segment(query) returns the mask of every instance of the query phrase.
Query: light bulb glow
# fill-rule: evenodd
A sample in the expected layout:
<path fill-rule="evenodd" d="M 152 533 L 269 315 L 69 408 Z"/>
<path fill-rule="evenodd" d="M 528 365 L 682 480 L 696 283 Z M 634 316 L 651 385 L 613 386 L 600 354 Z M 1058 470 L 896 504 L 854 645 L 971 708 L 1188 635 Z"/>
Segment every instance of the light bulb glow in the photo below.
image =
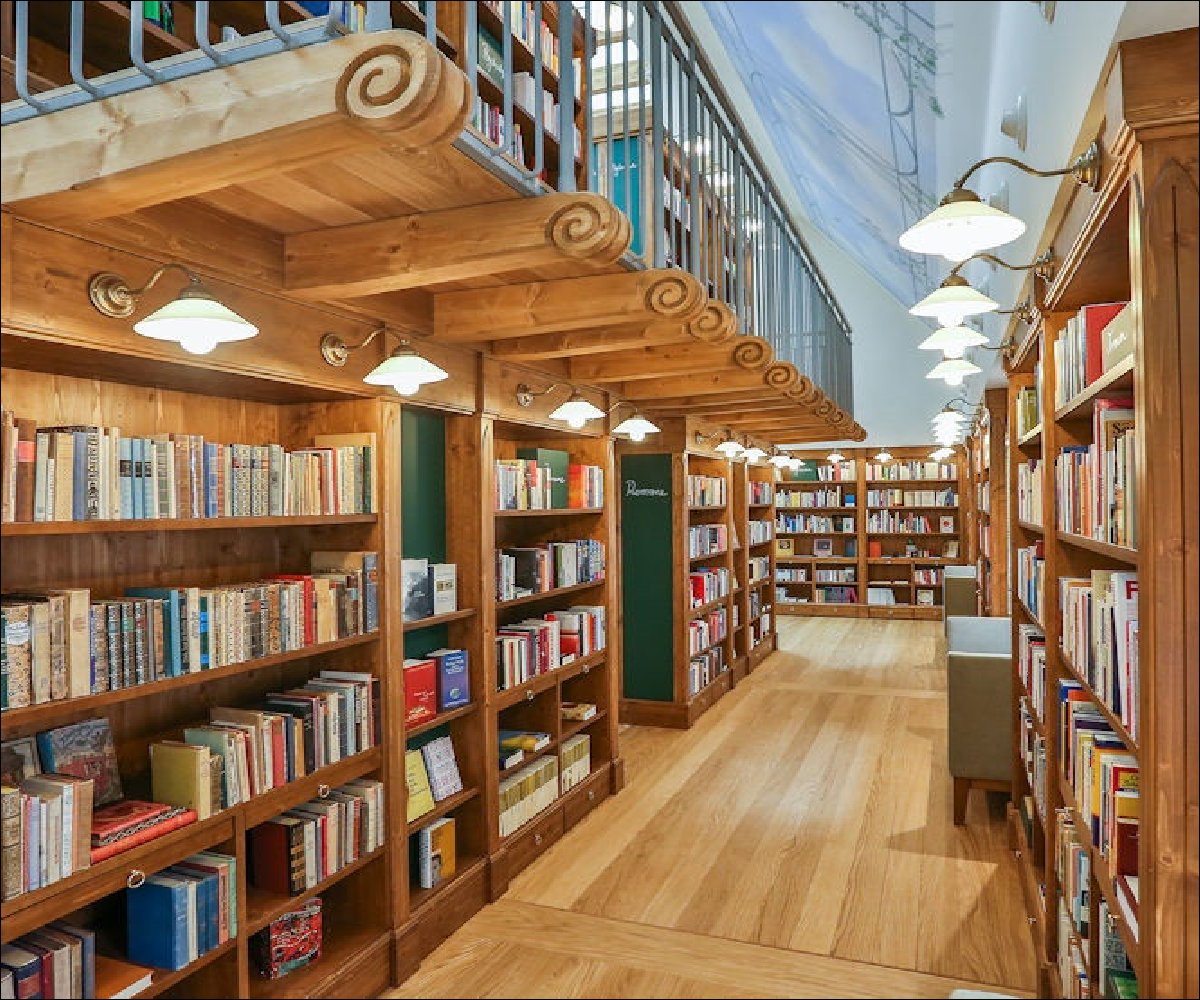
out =
<path fill-rule="evenodd" d="M 788 460 L 788 468 L 792 471 L 796 471 L 803 467 L 805 463 L 800 459 L 796 457 L 790 457 Z"/>
<path fill-rule="evenodd" d="M 189 331 L 181 334 L 179 338 L 179 344 L 187 352 L 198 355 L 207 354 L 214 350 L 219 342 L 217 337 L 206 331 Z"/>
<path fill-rule="evenodd" d="M 828 455 L 827 459 L 830 464 L 833 464 L 845 461 L 845 456 L 839 452 L 835 451 Z"/>
<path fill-rule="evenodd" d="M 660 428 L 639 413 L 635 413 L 634 415 L 626 419 L 613 428 L 612 433 L 629 435 L 630 440 L 636 442 L 644 441 L 648 434 L 660 433 Z"/>
<path fill-rule="evenodd" d="M 937 461 L 941 461 L 949 457 L 953 454 L 953 450 L 948 447 L 941 447 L 930 453 L 929 457 Z"/>
<path fill-rule="evenodd" d="M 962 384 L 965 377 L 979 373 L 981 369 L 968 360 L 961 359 L 944 359 L 926 374 L 927 379 L 941 379 L 949 386 L 958 386 Z"/>
<path fill-rule="evenodd" d="M 178 297 L 133 324 L 134 332 L 151 339 L 176 342 L 189 353 L 204 354 L 211 352 L 218 344 L 254 338 L 258 332 L 258 328 L 216 300 L 208 290 L 197 281 L 193 281 Z"/>
<path fill-rule="evenodd" d="M 945 357 L 962 357 L 965 349 L 987 345 L 988 337 L 965 325 L 939 327 L 917 346 L 921 350 L 941 350 Z"/>
<path fill-rule="evenodd" d="M 909 252 L 942 256 L 953 262 L 963 262 L 977 253 L 1013 242 L 1025 233 L 1026 225 L 1022 220 L 982 202 L 975 193 L 961 188 L 948 196 L 938 207 L 899 236 L 899 245 Z"/>
<path fill-rule="evenodd" d="M 974 289 L 961 278 L 948 278 L 943 284 L 909 309 L 911 315 L 934 319 L 943 327 L 959 327 L 966 317 L 994 311 L 1000 307 L 996 301 Z"/>
<path fill-rule="evenodd" d="M 423 385 L 447 379 L 448 373 L 419 354 L 406 342 L 401 342 L 388 357 L 363 377 L 364 384 L 392 387 L 398 394 L 406 397 L 415 395 Z"/>
<path fill-rule="evenodd" d="M 874 456 L 875 461 L 883 463 L 891 461 L 893 457 L 890 453 L 885 450 L 882 450 Z"/>
<path fill-rule="evenodd" d="M 646 436 L 645 433 L 638 431 L 629 432 L 629 438 L 632 442 L 639 443 L 644 441 Z"/>
<path fill-rule="evenodd" d="M 581 429 L 590 420 L 605 417 L 604 411 L 582 397 L 577 390 L 571 398 L 553 410 L 549 415 L 550 419 L 565 421 L 572 429 Z"/>
<path fill-rule="evenodd" d="M 762 449 L 756 446 L 753 446 L 746 450 L 743 457 L 750 462 L 755 462 L 766 455 L 766 452 Z"/>
<path fill-rule="evenodd" d="M 744 451 L 743 446 L 739 443 L 731 438 L 726 438 L 717 445 L 715 450 L 725 455 L 730 458 L 736 457 Z"/>
<path fill-rule="evenodd" d="M 781 469 L 788 466 L 792 460 L 789 456 L 782 454 L 774 454 L 769 460 L 770 464 L 776 468 Z"/>

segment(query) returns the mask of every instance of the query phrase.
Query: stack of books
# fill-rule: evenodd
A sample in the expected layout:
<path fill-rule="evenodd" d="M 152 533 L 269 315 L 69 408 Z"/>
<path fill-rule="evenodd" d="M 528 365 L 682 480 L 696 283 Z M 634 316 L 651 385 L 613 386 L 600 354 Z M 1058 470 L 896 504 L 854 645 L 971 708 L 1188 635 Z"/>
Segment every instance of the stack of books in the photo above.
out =
<path fill-rule="evenodd" d="M 587 778 L 591 771 L 591 748 L 590 737 L 584 732 L 564 740 L 560 753 L 560 768 L 561 786 L 563 794 Z"/>
<path fill-rule="evenodd" d="M 1132 547 L 1136 546 L 1136 520 L 1137 514 L 1135 412 L 1132 398 L 1096 400 L 1093 413 L 1093 444 L 1063 448 L 1055 462 L 1056 509 L 1059 529 L 1111 544 Z"/>
<path fill-rule="evenodd" d="M 43 887 L 89 867 L 91 862 L 92 811 L 94 790 L 92 779 L 56 774 L 34 774 L 19 779 L 19 784 L 0 786 L 0 846 L 2 862 L 2 897 L 6 900 Z M 6 783 L 9 778 L 18 779 L 18 775 L 6 775 Z"/>
<path fill-rule="evenodd" d="M 1043 464 L 1040 458 L 1020 462 L 1017 466 L 1017 504 L 1018 518 L 1027 523 L 1040 526 L 1042 521 L 1043 501 Z"/>
<path fill-rule="evenodd" d="M 719 554 L 728 550 L 728 530 L 725 525 L 717 524 L 692 525 L 688 529 L 688 550 L 690 558 Z"/>
<path fill-rule="evenodd" d="M 729 595 L 730 589 L 730 574 L 726 568 L 718 567 L 689 572 L 689 583 L 691 607 L 696 608 Z"/>
<path fill-rule="evenodd" d="M 503 838 L 513 833 L 555 802 L 559 796 L 558 759 L 556 755 L 544 755 L 499 784 L 499 833 Z"/>
<path fill-rule="evenodd" d="M 727 502 L 727 480 L 723 477 L 692 474 L 687 477 L 686 484 L 686 493 L 688 507 L 724 506 Z"/>
<path fill-rule="evenodd" d="M 1056 338 L 1053 347 L 1055 370 L 1055 407 L 1062 407 L 1096 381 L 1128 352 L 1114 351 L 1111 346 L 1106 352 L 1106 344 L 1111 345 L 1117 341 L 1120 334 L 1131 332 L 1133 317 L 1127 302 L 1083 305 L 1074 316 L 1069 317 Z M 1131 346 L 1134 337 L 1129 335 L 1126 339 Z M 1113 330 L 1105 330 L 1111 323 Z"/>
<path fill-rule="evenodd" d="M 505 601 L 554 589 L 603 580 L 605 575 L 605 547 L 603 542 L 592 539 L 575 540 L 545 543 L 533 546 L 510 547 L 497 550 L 497 600 Z"/>

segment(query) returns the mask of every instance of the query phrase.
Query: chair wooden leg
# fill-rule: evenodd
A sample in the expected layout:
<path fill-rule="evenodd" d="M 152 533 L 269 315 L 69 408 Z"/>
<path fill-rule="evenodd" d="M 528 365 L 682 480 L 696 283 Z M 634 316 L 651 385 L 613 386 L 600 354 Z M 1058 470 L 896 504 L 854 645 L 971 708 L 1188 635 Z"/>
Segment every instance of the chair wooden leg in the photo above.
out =
<path fill-rule="evenodd" d="M 953 781 L 953 817 L 955 825 L 964 825 L 969 793 L 971 789 L 971 782 L 969 778 L 955 777 Z"/>

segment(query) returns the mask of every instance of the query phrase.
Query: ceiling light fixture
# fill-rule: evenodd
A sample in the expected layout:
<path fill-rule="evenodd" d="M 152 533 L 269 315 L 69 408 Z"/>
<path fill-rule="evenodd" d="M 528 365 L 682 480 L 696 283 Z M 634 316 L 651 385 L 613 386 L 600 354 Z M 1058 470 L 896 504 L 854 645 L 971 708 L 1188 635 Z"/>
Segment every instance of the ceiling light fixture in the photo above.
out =
<path fill-rule="evenodd" d="M 1013 242 L 1025 233 L 1026 225 L 1022 220 L 985 204 L 974 191 L 965 188 L 966 182 L 977 169 L 993 163 L 1005 163 L 1035 176 L 1044 177 L 1071 175 L 1081 185 L 1098 191 L 1101 180 L 1102 154 L 1098 142 L 1094 142 L 1065 169 L 1039 170 L 1009 156 L 991 156 L 972 164 L 955 183 L 936 209 L 902 234 L 898 242 L 903 249 L 916 253 L 940 255 L 951 261 L 964 261 L 974 254 Z"/>
<path fill-rule="evenodd" d="M 776 451 L 769 459 L 770 464 L 776 468 L 781 469 L 789 466 L 792 461 L 791 457 L 781 452 Z"/>
<path fill-rule="evenodd" d="M 562 421 L 575 430 L 582 429 L 588 421 L 605 417 L 607 413 L 585 398 L 577 388 L 572 387 L 572 395 L 547 415 L 550 419 Z M 515 395 L 518 406 L 530 408 L 537 397 L 546 395 L 563 386 L 565 383 L 554 383 L 542 390 L 535 390 L 525 383 L 521 383 L 517 386 Z"/>
<path fill-rule="evenodd" d="M 644 440 L 648 434 L 659 433 L 661 429 L 647 418 L 640 411 L 636 411 L 612 429 L 613 434 L 626 435 L 633 442 L 638 443 Z M 609 407 L 609 416 L 622 405 L 634 405 L 626 400 L 621 400 Z"/>
<path fill-rule="evenodd" d="M 945 358 L 961 358 L 967 348 L 986 346 L 989 339 L 977 330 L 964 325 L 939 327 L 917 346 L 921 350 L 940 350 Z"/>
<path fill-rule="evenodd" d="M 753 463 L 766 456 L 767 452 L 756 445 L 753 445 L 745 451 L 742 457 L 747 461 Z"/>
<path fill-rule="evenodd" d="M 875 462 L 886 463 L 892 461 L 893 457 L 890 452 L 885 449 L 877 453 L 874 457 Z"/>
<path fill-rule="evenodd" d="M 110 318 L 127 318 L 132 314 L 139 299 L 154 287 L 166 271 L 177 270 L 185 276 L 189 283 L 175 299 L 133 324 L 133 331 L 146 338 L 178 343 L 184 350 L 194 354 L 209 354 L 218 344 L 250 339 L 258 334 L 258 328 L 219 302 L 197 274 L 182 265 L 173 263 L 158 268 L 142 287 L 132 290 L 124 279 L 109 271 L 93 275 L 88 282 L 89 299 L 96 310 Z"/>
<path fill-rule="evenodd" d="M 694 438 L 697 445 L 703 445 L 718 441 L 714 449 L 731 459 L 740 455 L 747 449 L 738 441 L 730 430 L 726 429 L 723 433 L 707 434 L 696 430 Z"/>
<path fill-rule="evenodd" d="M 929 454 L 929 457 L 937 461 L 941 461 L 953 455 L 953 449 L 949 447 L 940 447 Z"/>
<path fill-rule="evenodd" d="M 981 368 L 964 358 L 944 359 L 926 374 L 927 379 L 941 379 L 949 386 L 957 386 L 962 385 L 965 378 L 980 372 Z"/>
<path fill-rule="evenodd" d="M 827 456 L 827 460 L 830 464 L 834 464 L 842 462 L 846 460 L 844 455 L 835 450 Z"/>
<path fill-rule="evenodd" d="M 392 387 L 400 396 L 414 396 L 422 386 L 447 379 L 448 373 L 418 353 L 405 338 L 381 325 L 358 344 L 348 344 L 338 334 L 326 333 L 320 341 L 321 354 L 326 363 L 335 367 L 344 367 L 352 352 L 363 349 L 380 337 L 394 337 L 398 343 L 388 356 L 363 377 L 364 384 Z"/>
<path fill-rule="evenodd" d="M 1012 265 L 989 253 L 976 253 L 956 264 L 938 288 L 908 310 L 911 315 L 935 319 L 944 327 L 957 327 L 969 316 L 997 311 L 999 306 L 994 300 L 973 288 L 967 279 L 960 274 L 961 269 L 971 260 L 985 260 L 1011 271 L 1032 270 L 1036 276 L 1047 282 L 1054 276 L 1055 263 L 1052 248 L 1049 248 L 1027 265 Z"/>

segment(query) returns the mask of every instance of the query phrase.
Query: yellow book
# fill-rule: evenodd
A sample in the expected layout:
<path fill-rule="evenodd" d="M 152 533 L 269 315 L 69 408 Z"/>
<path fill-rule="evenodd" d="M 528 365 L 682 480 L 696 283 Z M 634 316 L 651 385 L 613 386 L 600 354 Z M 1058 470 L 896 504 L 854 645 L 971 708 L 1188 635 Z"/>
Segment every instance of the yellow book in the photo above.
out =
<path fill-rule="evenodd" d="M 423 757 L 419 750 L 405 750 L 405 764 L 407 795 L 407 821 L 411 822 L 434 809 L 434 801 Z"/>
<path fill-rule="evenodd" d="M 206 746 L 189 744 L 178 741 L 164 741 L 150 744 L 150 757 L 153 801 L 195 810 L 199 821 L 209 817 L 212 810 L 210 749 Z"/>
<path fill-rule="evenodd" d="M 440 857 L 439 880 L 445 880 L 453 877 L 456 870 L 456 849 L 455 822 L 451 817 L 432 826 L 430 832 L 431 847 L 433 855 Z"/>

